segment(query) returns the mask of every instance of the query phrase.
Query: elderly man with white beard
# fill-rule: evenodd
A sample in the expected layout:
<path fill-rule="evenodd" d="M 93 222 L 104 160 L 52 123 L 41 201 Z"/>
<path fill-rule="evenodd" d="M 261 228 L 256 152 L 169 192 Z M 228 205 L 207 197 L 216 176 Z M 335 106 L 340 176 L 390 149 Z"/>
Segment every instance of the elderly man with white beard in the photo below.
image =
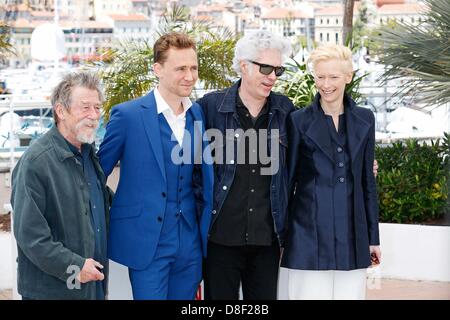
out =
<path fill-rule="evenodd" d="M 55 122 L 55 126 L 28 148 L 17 164 L 12 175 L 12 191 L 11 202 L 13 207 L 14 229 L 18 250 L 18 290 L 24 299 L 105 299 L 107 292 L 107 242 L 109 195 L 106 186 L 106 180 L 97 158 L 93 144 L 100 117 L 103 97 L 98 79 L 95 75 L 85 72 L 67 74 L 53 91 L 51 100 Z"/>

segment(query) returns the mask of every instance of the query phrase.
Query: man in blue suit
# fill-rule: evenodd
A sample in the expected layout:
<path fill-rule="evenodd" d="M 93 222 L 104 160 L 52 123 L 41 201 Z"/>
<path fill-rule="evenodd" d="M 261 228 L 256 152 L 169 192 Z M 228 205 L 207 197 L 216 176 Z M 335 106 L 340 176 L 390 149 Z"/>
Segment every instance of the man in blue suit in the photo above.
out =
<path fill-rule="evenodd" d="M 108 252 L 111 259 L 128 267 L 134 299 L 193 299 L 202 276 L 202 255 L 206 257 L 206 243 L 212 208 L 213 168 L 208 152 L 207 141 L 202 139 L 204 131 L 201 108 L 188 98 L 198 78 L 198 66 L 195 42 L 186 35 L 179 33 L 169 33 L 159 38 L 154 45 L 154 71 L 159 80 L 158 86 L 144 97 L 117 105 L 112 110 L 104 139 L 99 151 L 100 163 L 106 175 L 110 174 L 116 164 L 120 160 L 120 179 L 111 210 L 110 231 Z"/>

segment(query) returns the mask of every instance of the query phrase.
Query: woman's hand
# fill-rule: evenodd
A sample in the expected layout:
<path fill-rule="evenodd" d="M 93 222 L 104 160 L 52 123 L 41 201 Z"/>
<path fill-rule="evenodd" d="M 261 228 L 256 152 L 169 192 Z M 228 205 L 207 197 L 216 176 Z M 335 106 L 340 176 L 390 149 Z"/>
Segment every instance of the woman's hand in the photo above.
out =
<path fill-rule="evenodd" d="M 370 246 L 369 249 L 370 250 L 371 262 L 372 266 L 375 266 L 380 264 L 381 262 L 381 251 L 379 246 Z"/>

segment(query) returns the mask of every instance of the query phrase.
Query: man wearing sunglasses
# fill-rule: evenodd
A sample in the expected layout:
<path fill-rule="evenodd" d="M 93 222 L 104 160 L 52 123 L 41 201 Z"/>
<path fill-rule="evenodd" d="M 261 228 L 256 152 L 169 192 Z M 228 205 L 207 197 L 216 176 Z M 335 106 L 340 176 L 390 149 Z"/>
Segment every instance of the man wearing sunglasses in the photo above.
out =
<path fill-rule="evenodd" d="M 271 92 L 277 78 L 284 73 L 283 62 L 288 58 L 291 51 L 290 44 L 285 40 L 266 31 L 259 31 L 244 37 L 237 42 L 233 62 L 233 69 L 242 76 L 232 87 L 206 95 L 198 101 L 204 111 L 206 129 L 218 129 L 223 136 L 214 142 L 215 162 L 214 200 L 211 226 L 208 238 L 208 255 L 206 261 L 204 278 L 206 299 L 238 299 L 241 284 L 244 299 L 276 299 L 280 251 L 285 231 L 285 215 L 287 203 L 287 185 L 285 167 L 285 157 L 287 145 L 286 124 L 287 115 L 295 108 L 287 97 Z M 269 148 L 269 162 L 265 161 L 260 149 Z M 233 152 L 227 153 L 226 148 L 234 147 Z M 217 158 L 218 153 L 227 156 L 221 159 Z M 268 174 L 268 167 L 272 168 Z"/>

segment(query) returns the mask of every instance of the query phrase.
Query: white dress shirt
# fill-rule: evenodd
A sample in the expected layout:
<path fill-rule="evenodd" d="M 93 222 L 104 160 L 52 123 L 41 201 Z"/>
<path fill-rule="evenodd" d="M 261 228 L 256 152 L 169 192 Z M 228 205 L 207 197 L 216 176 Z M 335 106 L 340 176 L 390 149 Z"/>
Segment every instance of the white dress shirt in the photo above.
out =
<path fill-rule="evenodd" d="M 163 114 L 180 146 L 183 145 L 182 144 L 186 122 L 186 113 L 188 109 L 192 106 L 191 100 L 187 97 L 182 98 L 183 112 L 177 116 L 161 95 L 156 87 L 154 90 L 154 94 L 157 106 L 157 114 L 163 113 Z"/>

